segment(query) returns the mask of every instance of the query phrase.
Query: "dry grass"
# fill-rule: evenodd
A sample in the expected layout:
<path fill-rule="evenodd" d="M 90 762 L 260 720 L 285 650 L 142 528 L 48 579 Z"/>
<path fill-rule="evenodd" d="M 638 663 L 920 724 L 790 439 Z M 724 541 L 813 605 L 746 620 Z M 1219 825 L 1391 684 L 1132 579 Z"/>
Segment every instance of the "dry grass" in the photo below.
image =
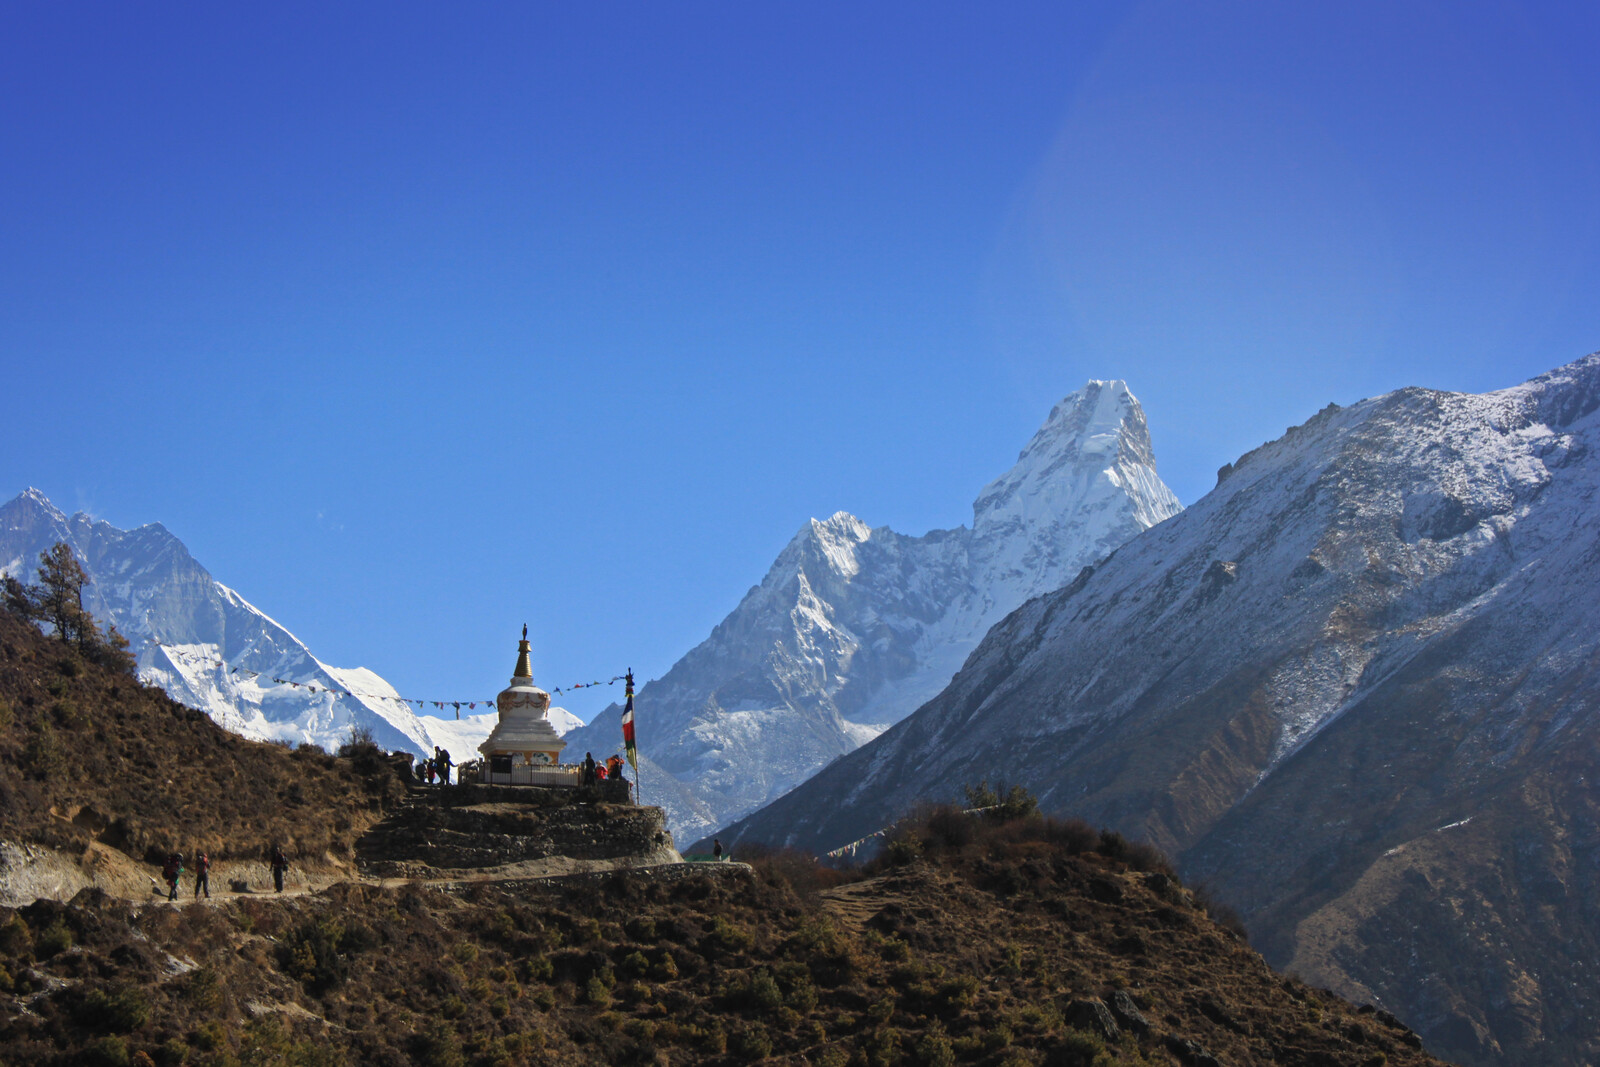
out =
<path fill-rule="evenodd" d="M 259 857 L 277 841 L 298 856 L 348 853 L 356 837 L 402 789 L 392 772 L 376 757 L 340 760 L 312 747 L 299 750 L 247 741 L 224 731 L 203 714 L 171 701 L 163 692 L 82 657 L 69 646 L 0 611 L 0 836 L 73 849 L 96 838 L 138 859 L 156 862 L 168 851 L 208 849 L 213 859 Z"/>

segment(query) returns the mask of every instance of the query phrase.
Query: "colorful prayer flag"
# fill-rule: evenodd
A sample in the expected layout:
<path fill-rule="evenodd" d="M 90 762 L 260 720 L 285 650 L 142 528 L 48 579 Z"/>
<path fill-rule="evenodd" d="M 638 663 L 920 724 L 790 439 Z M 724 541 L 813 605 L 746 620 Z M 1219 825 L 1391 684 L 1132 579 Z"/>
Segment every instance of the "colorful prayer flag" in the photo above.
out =
<path fill-rule="evenodd" d="M 630 669 L 626 676 L 625 699 L 625 708 L 622 718 L 622 727 L 626 756 L 636 775 L 638 774 L 637 755 L 634 720 L 634 702 L 633 677 Z"/>

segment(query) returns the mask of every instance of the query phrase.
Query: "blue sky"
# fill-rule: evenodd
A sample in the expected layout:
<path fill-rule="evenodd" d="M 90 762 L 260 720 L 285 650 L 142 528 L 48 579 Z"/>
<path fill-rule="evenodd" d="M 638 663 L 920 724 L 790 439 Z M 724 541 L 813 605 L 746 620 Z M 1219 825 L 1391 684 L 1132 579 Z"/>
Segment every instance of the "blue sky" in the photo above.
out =
<path fill-rule="evenodd" d="M 502 684 L 522 621 L 531 626 L 539 680 L 554 686 L 628 667 L 653 677 L 709 632 L 807 518 L 843 509 L 911 534 L 965 522 L 980 486 L 1005 469 L 1056 400 L 1092 377 L 1123 377 L 1145 404 L 1162 473 L 1186 503 L 1210 489 L 1216 468 L 1316 411 L 1409 384 L 1476 391 L 1510 384 L 1600 348 L 1600 102 L 1593 78 L 1600 20 L 1594 5 L 1487 3 L 1201 3 L 1054 4 L 560 5 L 9 5 L 0 12 L 0 373 L 9 398 L 0 432 L 0 496 L 31 486 L 123 527 L 162 521 L 213 571 L 336 665 L 368 665 L 414 696 L 476 695 Z"/>

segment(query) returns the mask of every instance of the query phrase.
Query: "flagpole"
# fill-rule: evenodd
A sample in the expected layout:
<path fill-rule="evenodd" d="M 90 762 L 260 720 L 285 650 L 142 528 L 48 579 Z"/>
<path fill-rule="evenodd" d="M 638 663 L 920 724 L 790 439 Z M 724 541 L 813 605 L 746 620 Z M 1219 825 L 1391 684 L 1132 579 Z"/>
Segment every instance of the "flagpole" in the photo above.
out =
<path fill-rule="evenodd" d="M 636 802 L 642 806 L 642 780 L 637 755 L 636 738 L 634 724 L 634 682 L 631 668 L 625 673 L 625 704 L 621 724 L 626 755 L 635 772 L 635 782 Z"/>

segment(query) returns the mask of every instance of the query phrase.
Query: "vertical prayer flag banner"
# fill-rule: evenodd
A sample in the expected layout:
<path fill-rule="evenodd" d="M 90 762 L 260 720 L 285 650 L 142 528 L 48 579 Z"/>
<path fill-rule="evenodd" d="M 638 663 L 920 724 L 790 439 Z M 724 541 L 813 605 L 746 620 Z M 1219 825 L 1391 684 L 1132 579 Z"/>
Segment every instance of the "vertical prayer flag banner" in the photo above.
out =
<path fill-rule="evenodd" d="M 631 670 L 626 674 L 625 707 L 622 719 L 622 729 L 626 756 L 636 775 L 638 771 L 634 719 L 634 684 Z"/>

